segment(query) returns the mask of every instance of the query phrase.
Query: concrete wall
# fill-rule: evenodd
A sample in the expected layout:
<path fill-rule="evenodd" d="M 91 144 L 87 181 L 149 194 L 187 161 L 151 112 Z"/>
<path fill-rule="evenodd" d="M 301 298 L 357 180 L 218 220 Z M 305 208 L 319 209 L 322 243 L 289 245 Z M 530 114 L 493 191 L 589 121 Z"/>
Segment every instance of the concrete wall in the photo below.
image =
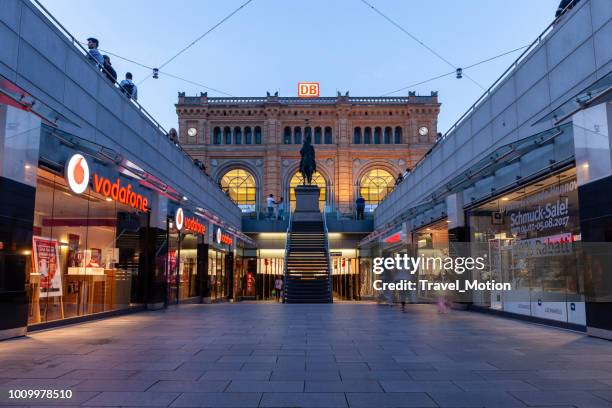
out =
<path fill-rule="evenodd" d="M 79 48 L 75 47 L 67 37 L 32 4 L 26 0 L 0 0 L 0 73 L 38 99 L 76 123 L 79 127 L 64 123 L 60 124 L 61 129 L 121 153 L 144 169 L 196 202 L 200 206 L 211 211 L 236 228 L 240 228 L 241 212 L 217 186 L 212 180 L 204 175 L 182 151 L 169 141 L 165 134 L 99 72 L 87 59 Z"/>
<path fill-rule="evenodd" d="M 439 143 L 402 184 L 382 202 L 375 212 L 375 228 L 384 225 L 411 207 L 426 201 L 429 194 L 498 147 L 553 127 L 552 121 L 546 121 L 534 126 L 532 124 L 559 106 L 582 89 L 604 76 L 612 69 L 612 0 L 583 0 L 561 19 L 561 20 L 547 35 L 478 105 L 472 112 Z"/>

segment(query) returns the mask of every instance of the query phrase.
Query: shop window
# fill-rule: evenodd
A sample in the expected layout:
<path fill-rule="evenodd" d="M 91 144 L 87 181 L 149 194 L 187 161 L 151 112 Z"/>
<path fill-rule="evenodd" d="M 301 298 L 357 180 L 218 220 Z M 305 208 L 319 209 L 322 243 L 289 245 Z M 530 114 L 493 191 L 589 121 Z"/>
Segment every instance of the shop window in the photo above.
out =
<path fill-rule="evenodd" d="M 241 208 L 242 212 L 247 213 L 255 212 L 256 206 L 256 183 L 252 174 L 245 170 L 241 169 L 232 169 L 223 175 L 220 182 L 222 190 L 226 192 L 233 201 Z"/>
<path fill-rule="evenodd" d="M 361 177 L 359 191 L 366 201 L 366 211 L 372 212 L 388 193 L 394 189 L 395 179 L 389 172 L 383 169 L 372 169 Z"/>
<path fill-rule="evenodd" d="M 252 144 L 252 132 L 251 127 L 247 127 L 249 126 L 245 127 L 244 134 L 245 144 L 249 144 L 248 145 Z"/>
<path fill-rule="evenodd" d="M 325 144 L 332 144 L 333 140 L 332 135 L 332 128 L 330 127 L 325 127 L 325 135 L 324 133 Z"/>
<path fill-rule="evenodd" d="M 354 134 L 353 141 L 354 144 L 361 144 L 361 137 L 362 139 L 361 129 L 360 127 L 356 127 L 354 130 Z"/>
<path fill-rule="evenodd" d="M 321 144 L 322 142 L 322 131 L 321 127 L 316 127 L 315 130 L 314 143 L 317 144 Z"/>
<path fill-rule="evenodd" d="M 325 211 L 326 195 L 326 182 L 324 178 L 320 173 L 315 171 L 312 177 L 312 184 L 317 186 L 320 188 L 319 205 L 321 211 Z M 289 187 L 290 203 L 291 208 L 294 209 L 295 207 L 295 188 L 296 186 L 304 184 L 304 180 L 300 172 L 296 172 L 292 178 L 291 178 Z"/>
<path fill-rule="evenodd" d="M 261 127 L 257 126 L 256 126 L 254 131 L 255 135 L 255 144 L 261 144 L 262 142 L 262 131 Z"/>

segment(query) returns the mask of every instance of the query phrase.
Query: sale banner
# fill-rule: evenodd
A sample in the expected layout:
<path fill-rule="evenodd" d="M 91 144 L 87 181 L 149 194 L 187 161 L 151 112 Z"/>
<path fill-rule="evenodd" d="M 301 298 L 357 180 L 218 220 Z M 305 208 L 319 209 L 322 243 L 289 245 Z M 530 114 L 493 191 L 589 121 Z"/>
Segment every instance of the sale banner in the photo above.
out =
<path fill-rule="evenodd" d="M 33 261 L 35 273 L 40 274 L 40 297 L 53 297 L 62 296 L 62 280 L 60 268 L 59 249 L 59 242 L 54 239 L 37 236 L 33 236 Z"/>

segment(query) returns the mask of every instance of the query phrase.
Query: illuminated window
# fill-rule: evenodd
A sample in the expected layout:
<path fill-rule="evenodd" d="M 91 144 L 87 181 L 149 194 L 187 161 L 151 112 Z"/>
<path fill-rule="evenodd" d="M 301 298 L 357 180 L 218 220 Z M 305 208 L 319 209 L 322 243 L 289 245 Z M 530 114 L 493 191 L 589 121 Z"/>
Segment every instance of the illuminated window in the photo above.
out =
<path fill-rule="evenodd" d="M 222 190 L 227 193 L 232 200 L 241 208 L 242 212 L 248 213 L 256 211 L 256 185 L 254 177 L 249 172 L 242 169 L 233 169 L 224 174 L 220 182 Z"/>
<path fill-rule="evenodd" d="M 360 187 L 359 192 L 364 197 L 366 204 L 366 211 L 372 212 L 386 195 L 394 189 L 395 179 L 390 173 L 382 169 L 372 169 L 360 178 Z"/>
<path fill-rule="evenodd" d="M 326 182 L 323 176 L 319 172 L 314 172 L 312 178 L 312 184 L 316 185 L 320 188 L 319 205 L 322 212 L 325 208 L 326 194 Z M 295 207 L 295 187 L 303 184 L 303 178 L 300 172 L 298 170 L 292 178 L 290 182 L 290 203 L 292 211 Z"/>

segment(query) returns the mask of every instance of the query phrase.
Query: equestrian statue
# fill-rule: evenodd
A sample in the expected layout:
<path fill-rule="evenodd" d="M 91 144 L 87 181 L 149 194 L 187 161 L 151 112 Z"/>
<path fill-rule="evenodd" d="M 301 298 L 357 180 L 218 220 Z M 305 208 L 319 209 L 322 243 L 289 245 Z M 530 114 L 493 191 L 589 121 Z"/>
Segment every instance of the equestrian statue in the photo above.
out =
<path fill-rule="evenodd" d="M 301 156 L 300 165 L 300 172 L 303 178 L 303 184 L 304 186 L 307 182 L 310 186 L 312 183 L 312 175 L 316 170 L 315 151 L 312 145 L 311 141 L 311 137 L 309 134 L 305 139 L 302 147 L 300 151 Z"/>

